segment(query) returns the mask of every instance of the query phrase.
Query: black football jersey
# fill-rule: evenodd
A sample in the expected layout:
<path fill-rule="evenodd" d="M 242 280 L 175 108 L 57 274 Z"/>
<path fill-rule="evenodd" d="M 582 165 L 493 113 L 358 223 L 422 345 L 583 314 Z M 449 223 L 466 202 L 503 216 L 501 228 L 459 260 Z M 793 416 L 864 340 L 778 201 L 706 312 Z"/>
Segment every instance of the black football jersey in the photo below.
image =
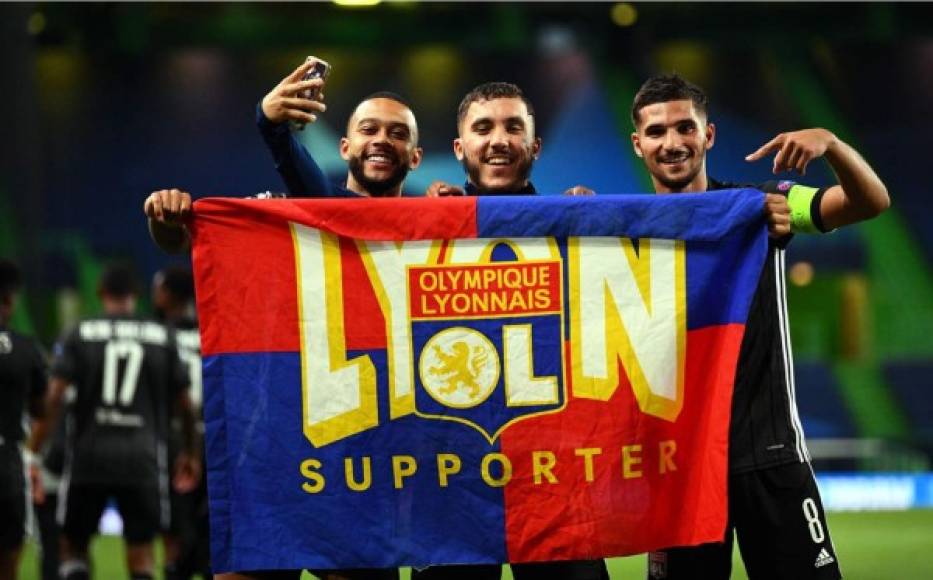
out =
<path fill-rule="evenodd" d="M 0 326 L 0 445 L 15 447 L 24 439 L 25 433 L 24 424 L 27 412 L 36 415 L 40 412 L 47 384 L 46 362 L 41 350 L 35 340 Z"/>
<path fill-rule="evenodd" d="M 793 234 L 777 239 L 769 238 L 767 255 L 750 308 L 739 356 L 733 394 L 729 443 L 731 472 L 740 473 L 795 462 L 809 461 L 809 453 L 806 447 L 796 402 L 793 362 L 786 296 L 785 251 Z M 749 187 L 766 192 L 786 195 L 794 183 L 789 181 L 775 181 L 751 185 L 718 182 L 711 179 L 709 189 Z M 824 189 L 819 191 L 812 201 L 811 212 L 817 212 Z M 821 227 L 819 216 L 814 214 L 814 221 Z"/>
<path fill-rule="evenodd" d="M 188 376 L 189 394 L 192 404 L 197 411 L 201 408 L 203 396 L 200 336 L 199 329 L 196 321 L 185 319 L 175 324 L 174 328 L 179 356 L 184 364 Z"/>
<path fill-rule="evenodd" d="M 187 370 L 178 357 L 174 332 L 161 323 L 134 317 L 101 317 L 82 321 L 57 345 L 52 370 L 52 375 L 72 382 L 75 389 L 75 399 L 69 408 L 65 474 L 71 482 L 92 483 L 157 483 L 165 474 L 167 428 L 174 401 L 187 385 Z"/>

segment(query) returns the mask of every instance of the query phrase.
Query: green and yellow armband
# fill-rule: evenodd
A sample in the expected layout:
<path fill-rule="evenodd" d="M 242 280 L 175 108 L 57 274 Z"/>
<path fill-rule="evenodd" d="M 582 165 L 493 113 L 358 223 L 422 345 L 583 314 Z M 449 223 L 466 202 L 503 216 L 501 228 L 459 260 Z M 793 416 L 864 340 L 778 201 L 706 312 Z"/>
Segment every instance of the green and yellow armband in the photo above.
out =
<path fill-rule="evenodd" d="M 787 193 L 787 197 L 790 213 L 791 233 L 819 233 L 823 231 L 822 225 L 819 214 L 819 206 L 813 202 L 818 200 L 821 189 L 794 184 Z"/>

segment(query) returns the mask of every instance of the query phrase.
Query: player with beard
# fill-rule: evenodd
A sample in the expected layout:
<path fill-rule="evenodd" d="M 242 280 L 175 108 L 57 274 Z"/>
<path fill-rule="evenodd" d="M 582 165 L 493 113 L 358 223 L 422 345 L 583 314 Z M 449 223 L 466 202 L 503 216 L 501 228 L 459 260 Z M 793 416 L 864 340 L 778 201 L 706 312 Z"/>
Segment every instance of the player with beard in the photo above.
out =
<path fill-rule="evenodd" d="M 839 184 L 821 188 L 803 186 L 792 181 L 773 181 L 751 186 L 766 193 L 765 209 L 770 233 L 768 255 L 752 302 L 739 356 L 733 396 L 729 444 L 728 523 L 723 542 L 650 553 L 648 576 L 652 579 L 729 579 L 731 570 L 734 531 L 750 579 L 837 579 L 841 576 L 807 452 L 795 402 L 792 354 L 789 343 L 784 274 L 784 251 L 795 232 L 825 232 L 879 215 L 891 203 L 885 186 L 865 160 L 854 149 L 823 128 L 782 133 L 745 158 L 751 163 L 774 153 L 773 174 L 794 170 L 803 175 L 810 161 L 824 156 Z M 643 160 L 658 194 L 695 192 L 744 186 L 713 180 L 706 172 L 706 153 L 714 144 L 716 131 L 707 114 L 708 99 L 702 90 L 676 75 L 654 77 L 645 82 L 633 100 L 632 117 L 635 131 L 631 136 L 635 154 Z"/>
<path fill-rule="evenodd" d="M 458 111 L 458 138 L 453 142 L 454 153 L 462 163 L 467 174 L 467 183 L 461 188 L 439 181 L 433 183 L 425 194 L 431 197 L 457 195 L 533 195 L 537 193 L 529 178 L 534 161 L 540 155 L 541 139 L 535 136 L 534 108 L 520 88 L 511 83 L 491 82 L 477 86 L 462 99 Z M 573 561 L 511 564 L 513 576 L 516 580 L 526 580 L 560 578 L 570 580 L 608 580 L 608 572 L 603 560 L 577 560 Z M 501 576 L 501 565 L 455 565 L 451 566 L 433 566 L 413 573 L 413 580 L 498 580 Z M 592 195 L 592 191 L 582 186 L 577 186 L 566 191 L 567 195 Z"/>
<path fill-rule="evenodd" d="M 35 340 L 12 331 L 7 326 L 12 316 L 20 285 L 20 273 L 18 267 L 8 260 L 0 259 L 0 580 L 16 578 L 22 545 L 26 532 L 27 508 L 27 486 L 23 455 L 21 447 L 24 436 L 24 417 L 27 412 L 35 419 L 43 414 L 43 398 L 47 385 L 45 360 Z M 38 479 L 38 473 L 32 457 L 26 459 L 31 479 Z"/>
<path fill-rule="evenodd" d="M 323 102 L 324 79 L 300 80 L 318 60 L 311 57 L 266 94 L 257 108 L 257 123 L 291 197 L 399 197 L 401 193 L 405 177 L 420 164 L 423 153 L 418 144 L 418 127 L 410 107 L 400 96 L 389 92 L 374 93 L 360 102 L 348 120 L 346 134 L 340 141 L 339 152 L 348 165 L 346 181 L 340 185 L 329 181 L 309 153 L 294 135 L 290 122 L 313 123 L 326 108 Z M 192 200 L 190 194 L 175 188 L 155 191 L 145 200 L 144 209 L 152 237 L 161 248 L 172 253 L 185 252 L 190 246 L 190 236 L 183 222 L 190 212 Z M 298 95 L 310 89 L 317 90 L 317 98 L 308 99 Z M 257 197 L 279 197 L 283 195 L 265 192 Z"/>
<path fill-rule="evenodd" d="M 358 104 L 347 123 L 346 134 L 340 141 L 339 153 L 349 166 L 345 184 L 333 184 L 325 176 L 310 154 L 298 140 L 290 122 L 313 123 L 326 109 L 323 99 L 324 79 L 301 80 L 303 76 L 320 61 L 314 57 L 310 58 L 286 77 L 263 98 L 257 108 L 257 126 L 292 197 L 393 197 L 401 195 L 402 185 L 408 172 L 418 167 L 423 153 L 418 145 L 418 130 L 415 118 L 409 106 L 399 95 L 389 92 L 380 92 L 369 95 Z M 316 94 L 315 98 L 303 98 L 302 94 L 309 90 Z"/>
<path fill-rule="evenodd" d="M 378 93 L 361 101 L 347 123 L 347 135 L 340 140 L 340 152 L 348 164 L 347 180 L 343 185 L 330 183 L 307 152 L 288 131 L 288 122 L 276 126 L 274 138 L 290 144 L 278 149 L 270 144 L 278 168 L 286 182 L 292 197 L 399 197 L 407 172 L 420 164 L 422 152 L 416 145 L 418 137 L 417 126 L 411 110 L 396 96 L 386 93 Z M 190 235 L 183 222 L 191 209 L 192 198 L 189 193 L 176 188 L 154 191 L 144 202 L 144 212 L 147 216 L 151 235 L 158 245 L 168 252 L 177 253 L 186 251 L 190 246 Z M 265 192 L 257 197 L 282 197 L 282 195 Z M 283 99 L 281 103 L 307 99 Z M 298 115 L 294 110 L 288 115 Z"/>
<path fill-rule="evenodd" d="M 302 77 L 317 61 L 310 59 L 281 82 L 265 97 L 258 107 L 257 120 L 261 132 L 274 157 L 277 167 L 293 197 L 399 197 L 406 174 L 420 164 L 423 150 L 417 146 L 418 130 L 414 116 L 407 104 L 397 95 L 385 92 L 371 95 L 358 104 L 347 123 L 347 132 L 340 142 L 340 154 L 348 162 L 348 172 L 345 184 L 334 184 L 328 181 L 310 155 L 293 134 L 289 121 L 312 123 L 317 120 L 315 112 L 324 112 L 322 79 L 302 81 Z M 166 251 L 176 253 L 190 249 L 190 233 L 184 223 L 191 211 L 192 199 L 188 192 L 177 189 L 164 189 L 152 193 L 144 202 L 144 212 L 148 218 L 150 232 L 155 242 Z M 313 572 L 326 580 L 394 580 L 398 578 L 398 569 L 350 569 Z M 296 570 L 220 574 L 216 576 L 225 580 L 243 579 L 284 580 L 298 578 L 301 572 Z M 309 89 L 318 89 L 319 99 L 307 99 L 297 95 Z M 258 197 L 278 197 L 275 193 Z"/>
<path fill-rule="evenodd" d="M 430 197 L 460 195 L 531 195 L 537 193 L 530 179 L 533 162 L 539 157 L 542 143 L 535 133 L 535 113 L 530 101 L 518 86 L 503 82 L 488 82 L 478 86 L 465 95 L 459 106 L 457 120 L 458 136 L 453 142 L 454 154 L 462 164 L 467 175 L 467 181 L 463 189 L 441 181 L 432 182 L 425 194 Z M 591 195 L 593 191 L 583 186 L 576 186 L 563 192 L 569 195 Z"/>

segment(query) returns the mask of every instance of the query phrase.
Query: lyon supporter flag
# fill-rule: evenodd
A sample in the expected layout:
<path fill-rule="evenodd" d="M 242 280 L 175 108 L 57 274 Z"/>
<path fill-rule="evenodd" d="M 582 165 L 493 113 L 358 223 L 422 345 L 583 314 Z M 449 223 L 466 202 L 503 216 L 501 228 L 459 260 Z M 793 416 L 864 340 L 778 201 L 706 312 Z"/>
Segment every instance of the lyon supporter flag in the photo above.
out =
<path fill-rule="evenodd" d="M 695 194 L 403 199 L 240 200 L 215 198 L 197 201 L 192 228 L 204 365 L 205 410 L 213 567 L 219 571 L 289 568 L 324 569 L 460 563 L 528 562 L 626 555 L 663 547 L 721 541 L 726 523 L 727 446 L 733 377 L 747 313 L 768 246 L 762 194 L 752 189 Z"/>

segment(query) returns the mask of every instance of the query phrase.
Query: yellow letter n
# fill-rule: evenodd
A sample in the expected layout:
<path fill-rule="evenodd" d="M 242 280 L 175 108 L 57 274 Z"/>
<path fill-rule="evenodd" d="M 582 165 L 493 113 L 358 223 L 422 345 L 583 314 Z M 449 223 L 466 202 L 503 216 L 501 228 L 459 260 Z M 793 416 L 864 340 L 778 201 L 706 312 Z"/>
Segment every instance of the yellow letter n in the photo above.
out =
<path fill-rule="evenodd" d="M 573 394 L 578 397 L 607 401 L 619 386 L 619 360 L 631 384 L 640 409 L 644 413 L 671 421 L 675 420 L 682 408 L 686 346 L 686 275 L 684 242 L 671 240 L 641 239 L 637 250 L 629 238 L 570 238 L 569 247 Z"/>

